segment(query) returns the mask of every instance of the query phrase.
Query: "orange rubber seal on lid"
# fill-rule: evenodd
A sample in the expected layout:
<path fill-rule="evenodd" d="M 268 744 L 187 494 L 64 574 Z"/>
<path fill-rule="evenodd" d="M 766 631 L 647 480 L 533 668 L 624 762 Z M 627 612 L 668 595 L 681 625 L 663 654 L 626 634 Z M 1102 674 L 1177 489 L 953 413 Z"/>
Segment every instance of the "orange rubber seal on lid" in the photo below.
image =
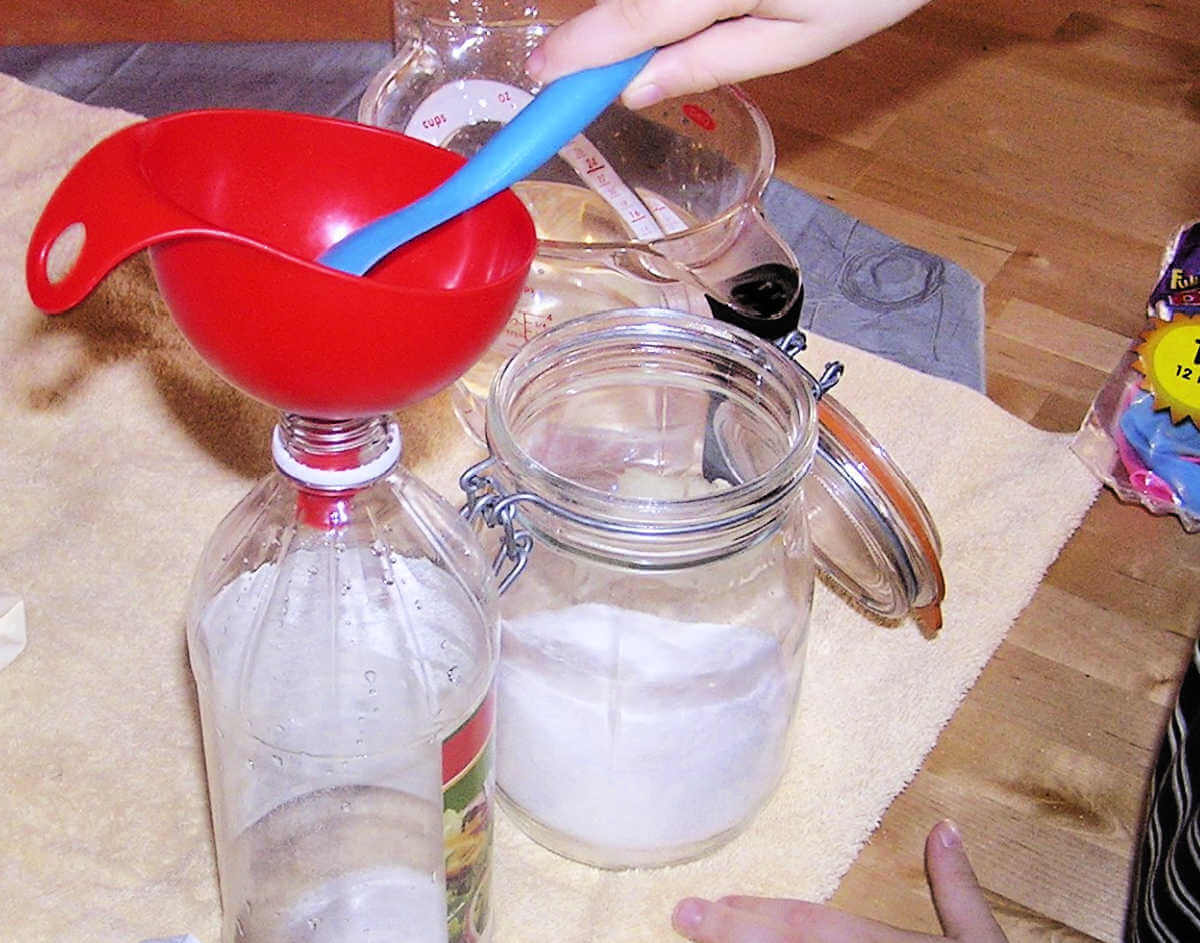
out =
<path fill-rule="evenodd" d="M 937 549 L 926 523 L 927 515 L 913 498 L 911 489 L 887 460 L 882 458 L 874 447 L 852 423 L 847 422 L 835 405 L 824 397 L 817 402 L 818 420 L 859 463 L 865 467 L 896 511 L 907 524 L 930 568 L 935 582 L 935 592 L 931 602 L 912 608 L 912 615 L 927 638 L 937 633 L 942 625 L 941 603 L 945 595 L 945 582 Z"/>

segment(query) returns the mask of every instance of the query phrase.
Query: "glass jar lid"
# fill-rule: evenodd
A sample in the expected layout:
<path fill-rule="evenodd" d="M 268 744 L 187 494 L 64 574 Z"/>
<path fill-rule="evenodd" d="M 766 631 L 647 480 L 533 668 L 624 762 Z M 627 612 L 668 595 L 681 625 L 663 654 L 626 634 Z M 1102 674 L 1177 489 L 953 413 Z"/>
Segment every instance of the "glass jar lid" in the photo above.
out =
<path fill-rule="evenodd" d="M 808 378 L 817 399 L 818 438 L 812 467 L 805 480 L 806 510 L 818 567 L 857 603 L 885 619 L 894 620 L 911 613 L 926 634 L 934 634 L 941 626 L 940 604 L 946 590 L 940 564 L 941 545 L 937 529 L 918 492 L 880 444 L 828 391 L 840 377 L 841 364 L 831 364 L 820 381 L 797 362 L 796 369 Z M 804 346 L 802 335 L 793 334 L 779 342 L 792 359 Z M 737 455 L 723 455 L 722 462 L 737 467 Z"/>
<path fill-rule="evenodd" d="M 815 554 L 822 570 L 863 606 L 884 618 L 897 619 L 910 612 L 925 633 L 934 634 L 942 625 L 940 606 L 946 590 L 940 563 L 941 545 L 938 531 L 921 497 L 877 440 L 839 403 L 826 392 L 818 402 L 819 435 L 813 469 L 806 484 L 806 501 Z"/>

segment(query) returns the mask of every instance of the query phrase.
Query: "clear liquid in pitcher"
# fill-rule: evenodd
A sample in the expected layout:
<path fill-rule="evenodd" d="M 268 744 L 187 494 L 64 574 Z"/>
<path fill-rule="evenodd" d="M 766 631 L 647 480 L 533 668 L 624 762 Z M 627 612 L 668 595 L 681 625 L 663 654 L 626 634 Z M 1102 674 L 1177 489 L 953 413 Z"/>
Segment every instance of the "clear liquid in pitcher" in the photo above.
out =
<path fill-rule="evenodd" d="M 618 210 L 598 192 L 575 184 L 527 179 L 512 187 L 532 215 L 543 252 L 536 258 L 518 304 L 501 334 L 484 355 L 461 377 L 454 390 L 454 406 L 463 422 L 482 439 L 483 409 L 492 379 L 502 364 L 527 341 L 553 325 L 596 311 L 622 307 L 666 306 L 696 313 L 707 313 L 707 303 L 699 290 L 674 282 L 638 281 L 628 271 L 607 267 L 601 257 L 590 263 L 573 250 L 570 257 L 557 257 L 544 243 L 596 245 L 627 243 L 629 231 Z M 674 230 L 696 223 L 694 217 L 651 193 L 639 189 L 637 196 Z"/>

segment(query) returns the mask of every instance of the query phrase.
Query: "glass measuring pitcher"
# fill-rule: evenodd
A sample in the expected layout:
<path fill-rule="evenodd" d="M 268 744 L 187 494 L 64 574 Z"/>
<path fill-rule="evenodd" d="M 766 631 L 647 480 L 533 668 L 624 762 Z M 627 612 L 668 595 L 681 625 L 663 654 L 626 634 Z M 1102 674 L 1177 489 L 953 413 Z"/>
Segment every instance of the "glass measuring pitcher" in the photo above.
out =
<path fill-rule="evenodd" d="M 456 409 L 475 433 L 481 433 L 488 385 L 497 368 L 528 339 L 551 325 L 590 312 L 621 307 L 656 306 L 720 318 L 772 339 L 795 327 L 803 290 L 796 256 L 764 217 L 760 199 L 774 167 L 774 143 L 764 116 L 742 91 L 728 87 L 666 102 L 635 112 L 615 103 L 535 174 L 513 188 L 533 215 L 538 236 L 538 254 L 518 307 L 499 339 L 456 387 Z M 477 0 L 471 3 L 398 0 L 396 7 L 396 57 L 372 79 L 360 105 L 358 118 L 469 155 L 530 100 L 537 87 L 524 73 L 527 56 L 557 20 L 579 8 L 579 3 L 514 3 L 507 0 Z"/>

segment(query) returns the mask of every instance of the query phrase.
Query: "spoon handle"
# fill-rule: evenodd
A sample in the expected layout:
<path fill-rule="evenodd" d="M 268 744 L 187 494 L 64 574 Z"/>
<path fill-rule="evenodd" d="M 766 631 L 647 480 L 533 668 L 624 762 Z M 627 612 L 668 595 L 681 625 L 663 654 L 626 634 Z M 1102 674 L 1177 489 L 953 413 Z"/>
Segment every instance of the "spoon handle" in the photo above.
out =
<path fill-rule="evenodd" d="M 656 50 L 652 49 L 617 63 L 571 73 L 548 84 L 527 105 L 493 135 L 474 156 L 442 184 L 423 197 L 352 232 L 325 251 L 317 260 L 324 265 L 360 276 L 396 248 L 474 206 L 533 173 L 594 120 L 615 99 L 646 64 Z"/>

